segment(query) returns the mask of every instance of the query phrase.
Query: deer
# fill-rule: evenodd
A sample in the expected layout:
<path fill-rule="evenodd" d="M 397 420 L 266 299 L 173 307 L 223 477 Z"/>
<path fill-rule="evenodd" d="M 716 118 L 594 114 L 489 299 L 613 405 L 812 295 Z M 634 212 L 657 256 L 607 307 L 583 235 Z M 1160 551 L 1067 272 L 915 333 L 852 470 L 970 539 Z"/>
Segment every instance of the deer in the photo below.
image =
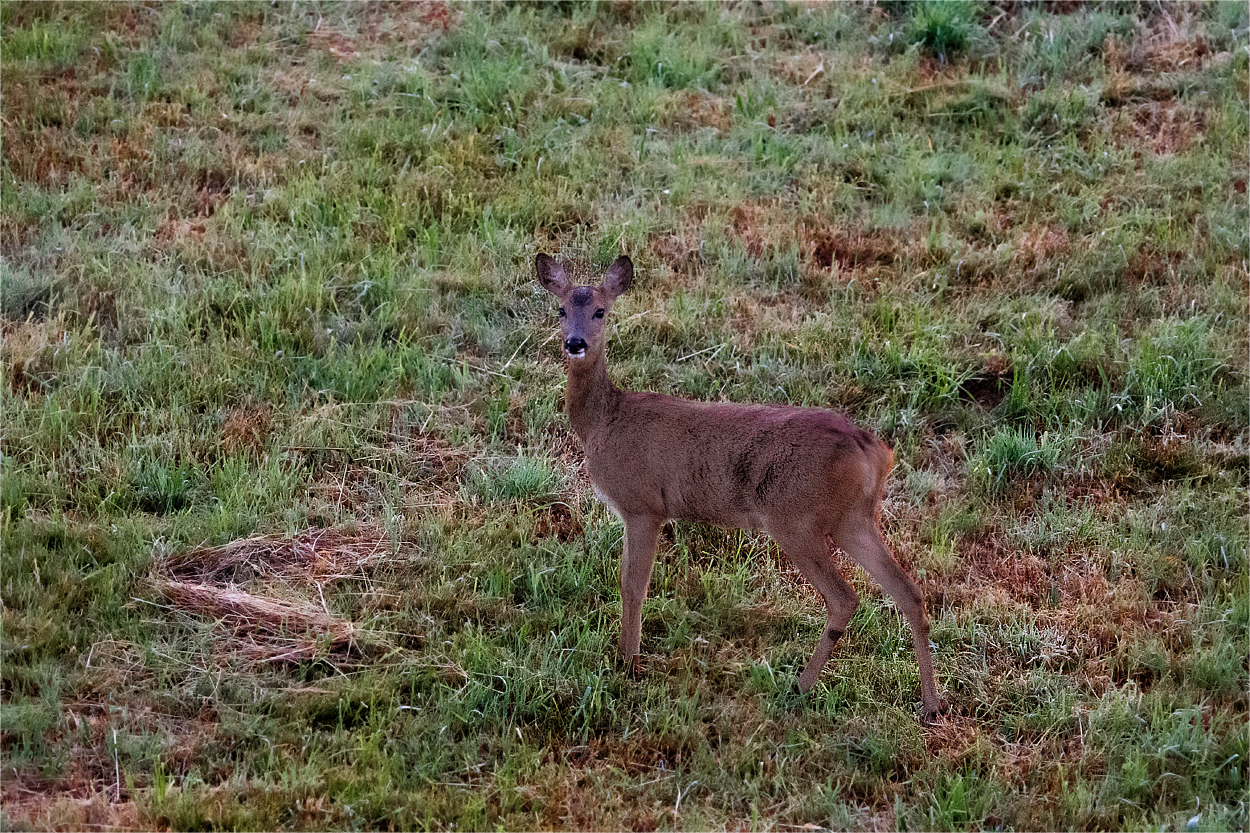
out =
<path fill-rule="evenodd" d="M 628 671 L 639 672 L 642 611 L 656 555 L 659 532 L 668 520 L 679 519 L 734 529 L 761 530 L 771 537 L 824 600 L 828 617 L 814 653 L 797 680 L 801 692 L 807 693 L 816 683 L 861 601 L 837 567 L 833 555 L 839 549 L 860 565 L 886 591 L 910 625 L 919 671 L 923 721 L 929 722 L 948 709 L 936 687 L 923 594 L 885 545 L 879 529 L 880 502 L 894 454 L 883 442 L 831 410 L 780 405 L 699 402 L 656 393 L 623 391 L 613 384 L 606 369 L 607 318 L 616 300 L 633 284 L 634 268 L 629 256 L 621 255 L 607 268 L 600 285 L 575 285 L 564 264 L 543 253 L 535 261 L 537 280 L 559 302 L 558 319 L 567 371 L 566 405 L 568 420 L 584 451 L 585 466 L 596 495 L 624 522 L 624 537 L 620 573 L 622 612 L 619 655 Z"/>

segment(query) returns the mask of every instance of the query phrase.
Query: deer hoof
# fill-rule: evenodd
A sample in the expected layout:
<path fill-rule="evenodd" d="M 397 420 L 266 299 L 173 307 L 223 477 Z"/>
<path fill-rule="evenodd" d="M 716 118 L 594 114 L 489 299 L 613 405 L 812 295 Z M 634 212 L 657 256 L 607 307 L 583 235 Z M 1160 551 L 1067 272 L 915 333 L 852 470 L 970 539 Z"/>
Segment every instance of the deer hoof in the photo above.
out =
<path fill-rule="evenodd" d="M 950 704 L 944 699 L 939 699 L 936 708 L 926 708 L 922 710 L 921 721 L 923 725 L 934 725 L 939 717 L 947 715 L 951 712 Z"/>
<path fill-rule="evenodd" d="M 628 657 L 618 654 L 618 665 L 625 674 L 631 678 L 636 679 L 640 677 L 642 672 L 642 666 L 640 654 L 635 654 Z"/>

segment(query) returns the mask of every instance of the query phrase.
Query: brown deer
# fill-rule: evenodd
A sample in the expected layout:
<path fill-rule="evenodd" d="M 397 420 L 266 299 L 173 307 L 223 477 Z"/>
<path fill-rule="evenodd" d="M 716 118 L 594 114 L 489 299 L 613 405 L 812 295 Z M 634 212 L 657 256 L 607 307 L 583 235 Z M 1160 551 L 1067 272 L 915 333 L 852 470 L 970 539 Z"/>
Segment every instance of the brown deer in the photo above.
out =
<path fill-rule="evenodd" d="M 606 317 L 617 298 L 631 287 L 633 263 L 623 255 L 610 266 L 600 286 L 574 285 L 563 266 L 544 253 L 536 258 L 537 280 L 561 303 L 558 314 L 568 366 L 567 409 L 571 426 L 584 447 L 587 470 L 596 492 L 623 521 L 626 533 L 621 568 L 622 617 L 620 653 L 627 665 L 635 668 L 640 648 L 642 604 L 647 592 L 660 528 L 668 519 L 684 519 L 726 527 L 763 530 L 773 537 L 825 601 L 829 616 L 814 654 L 798 679 L 804 693 L 815 684 L 861 600 L 835 566 L 831 548 L 839 548 L 856 560 L 894 600 L 910 624 L 919 669 L 924 719 L 929 719 L 946 709 L 936 689 L 922 592 L 895 560 L 879 535 L 877 517 L 883 486 L 892 462 L 892 453 L 882 442 L 829 410 L 799 407 L 696 402 L 659 394 L 621 391 L 610 381 L 605 367 Z"/>

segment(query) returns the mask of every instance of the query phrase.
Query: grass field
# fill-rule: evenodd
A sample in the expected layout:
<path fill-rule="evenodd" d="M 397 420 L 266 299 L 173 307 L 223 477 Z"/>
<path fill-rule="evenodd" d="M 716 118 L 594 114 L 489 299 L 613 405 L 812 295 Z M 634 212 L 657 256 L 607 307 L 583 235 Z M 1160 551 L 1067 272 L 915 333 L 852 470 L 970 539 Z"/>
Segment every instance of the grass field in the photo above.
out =
<path fill-rule="evenodd" d="M 1246 829 L 1248 818 L 1250 295 L 1250 21 L 1245 3 L 610 4 L 4 3 L 0 8 L 2 95 L 0 575 L 0 823 L 7 829 Z M 566 417 L 553 303 L 532 278 L 537 251 L 574 259 L 591 276 L 624 251 L 639 275 L 615 310 L 608 369 L 620 386 L 698 398 L 836 407 L 895 448 L 882 525 L 897 556 L 926 591 L 939 683 L 954 712 L 923 727 L 909 632 L 893 606 L 854 564 L 843 568 L 864 601 L 817 688 L 800 696 L 795 682 L 825 623 L 821 601 L 765 536 L 678 523 L 665 530 L 643 622 L 643 671 L 633 679 L 615 663 L 621 525 L 591 494 Z"/>

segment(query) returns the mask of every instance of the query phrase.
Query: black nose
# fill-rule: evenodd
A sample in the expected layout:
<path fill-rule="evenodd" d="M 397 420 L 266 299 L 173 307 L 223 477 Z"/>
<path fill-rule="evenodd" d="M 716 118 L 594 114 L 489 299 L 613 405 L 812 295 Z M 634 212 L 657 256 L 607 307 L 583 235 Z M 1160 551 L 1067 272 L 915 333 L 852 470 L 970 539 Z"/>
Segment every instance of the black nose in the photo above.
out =
<path fill-rule="evenodd" d="M 586 341 L 581 338 L 569 338 L 564 343 L 566 351 L 570 353 L 578 353 L 584 351 L 588 346 Z"/>

